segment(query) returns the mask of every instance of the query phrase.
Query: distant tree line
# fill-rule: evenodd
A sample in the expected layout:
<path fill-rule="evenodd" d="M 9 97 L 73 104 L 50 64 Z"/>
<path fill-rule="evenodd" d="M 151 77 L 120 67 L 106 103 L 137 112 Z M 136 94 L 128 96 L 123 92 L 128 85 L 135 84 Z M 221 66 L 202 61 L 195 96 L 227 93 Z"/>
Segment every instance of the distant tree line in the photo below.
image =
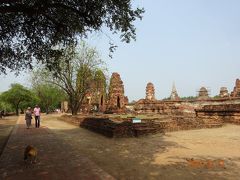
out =
<path fill-rule="evenodd" d="M 193 100 L 197 98 L 196 96 L 188 96 L 184 97 L 179 97 L 183 100 Z"/>
<path fill-rule="evenodd" d="M 60 104 L 63 99 L 65 98 L 65 95 L 63 91 L 57 87 L 51 85 L 41 84 L 30 89 L 20 84 L 12 84 L 9 90 L 6 91 L 0 94 L 0 111 L 4 111 L 5 114 L 15 112 L 16 115 L 19 115 L 19 113 L 23 113 L 26 108 L 29 107 L 33 107 L 37 104 L 41 107 L 42 111 L 47 113 L 50 111 L 52 111 L 57 108 L 60 108 Z"/>
<path fill-rule="evenodd" d="M 194 96 L 188 96 L 184 97 L 180 97 L 181 100 L 194 100 L 198 97 Z M 164 100 L 171 100 L 171 98 L 169 97 L 165 98 L 162 99 Z"/>

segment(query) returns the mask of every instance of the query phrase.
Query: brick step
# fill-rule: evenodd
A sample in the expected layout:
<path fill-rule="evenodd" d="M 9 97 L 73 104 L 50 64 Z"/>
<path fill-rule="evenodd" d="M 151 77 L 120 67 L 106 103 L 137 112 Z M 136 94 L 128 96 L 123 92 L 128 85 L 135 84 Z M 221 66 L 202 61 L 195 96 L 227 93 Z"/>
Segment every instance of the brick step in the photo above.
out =
<path fill-rule="evenodd" d="M 146 127 L 142 127 L 140 128 L 135 128 L 134 130 L 136 138 L 137 137 L 141 135 L 145 135 L 155 133 L 157 132 L 156 128 Z"/>
<path fill-rule="evenodd" d="M 207 125 L 206 123 L 206 128 L 215 128 L 222 127 L 224 125 L 221 123 L 208 123 Z"/>

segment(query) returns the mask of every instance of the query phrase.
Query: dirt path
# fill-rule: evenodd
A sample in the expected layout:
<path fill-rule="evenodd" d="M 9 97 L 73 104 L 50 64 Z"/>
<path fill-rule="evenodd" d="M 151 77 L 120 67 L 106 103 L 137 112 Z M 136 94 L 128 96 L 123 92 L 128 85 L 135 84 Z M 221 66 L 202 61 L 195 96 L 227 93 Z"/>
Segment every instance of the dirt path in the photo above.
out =
<path fill-rule="evenodd" d="M 23 115 L 18 121 L 14 129 L 0 158 L 0 179 L 6 179 L 31 180 L 38 179 L 49 180 L 47 179 L 54 180 L 78 179 L 95 180 L 109 180 L 113 179 L 112 177 L 100 168 L 86 157 L 71 146 L 68 142 L 58 138 L 58 136 L 42 124 L 40 128 L 34 128 L 26 129 L 25 121 Z M 23 161 L 23 154 L 24 150 L 27 145 L 31 145 L 38 149 L 37 163 L 33 164 L 27 163 Z"/>
<path fill-rule="evenodd" d="M 231 125 L 227 125 L 222 128 L 214 129 L 208 129 L 184 131 L 168 133 L 164 136 L 157 134 L 139 138 L 133 138 L 111 139 L 103 136 L 58 120 L 54 117 L 50 116 L 44 119 L 44 124 L 49 127 L 52 131 L 56 133 L 59 138 L 67 141 L 72 148 L 89 158 L 111 175 L 118 179 L 238 179 L 240 176 L 239 167 L 240 169 L 240 126 Z"/>

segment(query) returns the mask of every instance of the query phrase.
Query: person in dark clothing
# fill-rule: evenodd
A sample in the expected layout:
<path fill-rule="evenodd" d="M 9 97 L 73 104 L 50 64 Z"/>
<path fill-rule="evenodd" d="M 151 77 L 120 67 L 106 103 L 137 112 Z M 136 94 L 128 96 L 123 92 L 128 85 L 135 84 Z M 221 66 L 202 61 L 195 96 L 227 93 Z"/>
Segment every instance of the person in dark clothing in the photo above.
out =
<path fill-rule="evenodd" d="M 28 130 L 31 125 L 32 115 L 31 107 L 28 107 L 25 114 L 26 126 L 27 124 L 27 128 Z"/>

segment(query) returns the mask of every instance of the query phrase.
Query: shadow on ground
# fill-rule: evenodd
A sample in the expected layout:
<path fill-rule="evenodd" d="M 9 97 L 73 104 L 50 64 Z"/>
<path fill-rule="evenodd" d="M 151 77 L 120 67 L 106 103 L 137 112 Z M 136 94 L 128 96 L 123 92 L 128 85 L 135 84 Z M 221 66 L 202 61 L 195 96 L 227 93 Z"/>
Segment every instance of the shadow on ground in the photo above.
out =
<path fill-rule="evenodd" d="M 104 170 L 113 176 L 118 179 L 235 179 L 239 177 L 238 164 L 237 164 L 240 160 L 238 157 L 231 159 L 224 159 L 225 164 L 224 167 L 218 166 L 211 168 L 206 166 L 198 167 L 191 167 L 185 159 L 181 157 L 173 156 L 171 158 L 176 159 L 180 159 L 180 162 L 175 162 L 174 159 L 171 163 L 167 164 L 156 163 L 156 154 L 160 155 L 172 148 L 188 148 L 181 144 L 169 141 L 166 141 L 165 136 L 161 134 L 151 135 L 138 138 L 108 138 L 96 133 L 88 131 L 88 130 L 71 125 L 61 121 L 51 119 L 44 122 L 52 131 L 56 133 L 59 139 L 64 140 L 67 144 L 66 148 L 69 148 L 75 154 L 81 154 L 87 157 L 93 161 Z M 192 158 L 204 161 L 211 160 L 221 159 L 224 157 L 214 157 L 198 156 Z"/>
<path fill-rule="evenodd" d="M 13 116 L 9 117 L 4 117 L 0 119 L 0 157 L 2 153 L 5 145 L 6 145 L 8 139 L 11 132 L 17 121 L 18 117 L 16 116 Z"/>

